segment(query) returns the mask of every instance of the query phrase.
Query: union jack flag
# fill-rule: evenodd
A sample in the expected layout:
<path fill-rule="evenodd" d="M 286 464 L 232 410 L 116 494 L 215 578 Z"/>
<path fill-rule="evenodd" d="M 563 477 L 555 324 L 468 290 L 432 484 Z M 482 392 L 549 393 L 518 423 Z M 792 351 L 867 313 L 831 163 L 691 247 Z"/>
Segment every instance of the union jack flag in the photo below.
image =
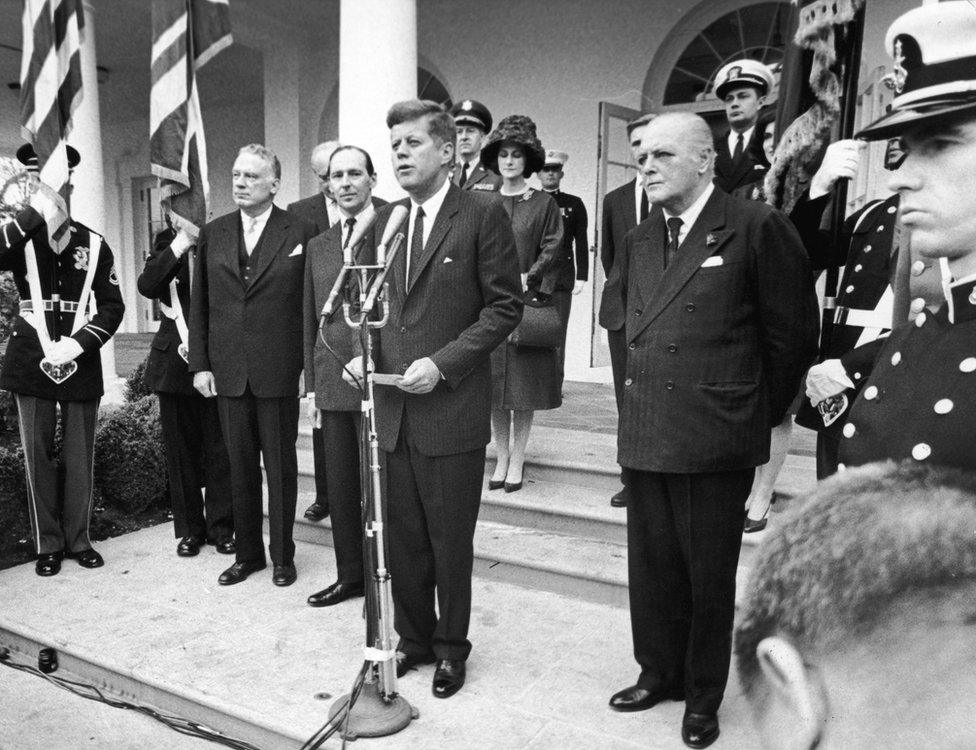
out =
<path fill-rule="evenodd" d="M 219 52 L 232 43 L 228 0 L 153 0 L 152 13 L 153 40 L 151 62 L 150 155 L 152 173 L 159 178 L 164 200 L 169 199 L 172 212 L 193 227 L 199 228 L 206 222 L 209 193 L 205 139 L 195 74 Z"/>

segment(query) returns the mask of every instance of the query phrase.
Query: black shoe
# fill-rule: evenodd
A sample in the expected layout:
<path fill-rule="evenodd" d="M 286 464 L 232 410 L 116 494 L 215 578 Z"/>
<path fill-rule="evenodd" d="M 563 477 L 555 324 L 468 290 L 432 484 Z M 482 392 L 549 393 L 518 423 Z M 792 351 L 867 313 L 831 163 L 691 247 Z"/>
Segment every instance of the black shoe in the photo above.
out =
<path fill-rule="evenodd" d="M 488 485 L 488 489 L 491 491 L 497 490 L 502 488 L 506 485 L 504 480 L 499 480 L 489 479 Z"/>
<path fill-rule="evenodd" d="M 627 507 L 629 498 L 629 490 L 625 487 L 610 498 L 610 506 L 619 508 Z"/>
<path fill-rule="evenodd" d="M 683 742 L 690 748 L 705 748 L 711 745 L 718 737 L 720 733 L 718 720 L 716 714 L 702 714 L 686 712 L 683 719 L 681 734 Z"/>
<path fill-rule="evenodd" d="M 663 689 L 649 690 L 638 685 L 633 685 L 614 694 L 609 701 L 610 707 L 614 710 L 622 712 L 633 712 L 646 710 L 666 700 L 684 700 L 683 690 L 677 689 Z"/>
<path fill-rule="evenodd" d="M 236 554 L 236 544 L 234 538 L 229 537 L 211 542 L 207 542 L 213 544 L 217 552 L 221 554 Z"/>
<path fill-rule="evenodd" d="M 308 605 L 314 607 L 321 607 L 332 606 L 350 598 L 363 596 L 365 592 L 363 582 L 353 583 L 349 583 L 338 581 L 323 590 L 310 595 L 307 600 Z"/>
<path fill-rule="evenodd" d="M 521 489 L 523 485 L 523 481 L 518 481 L 520 482 L 514 483 L 504 482 L 503 486 L 506 493 L 512 493 L 517 491 Z"/>
<path fill-rule="evenodd" d="M 177 549 L 177 555 L 181 557 L 192 557 L 198 555 L 201 548 L 205 543 L 205 538 L 191 535 L 183 537 L 178 544 Z"/>
<path fill-rule="evenodd" d="M 765 529 L 767 525 L 767 518 L 765 515 L 762 519 L 754 520 L 747 517 L 744 523 L 744 533 L 753 533 L 761 531 Z"/>
<path fill-rule="evenodd" d="M 80 566 L 91 569 L 102 567 L 104 565 L 104 561 L 101 555 L 95 550 L 90 548 L 79 552 L 66 552 L 64 557 L 75 559 Z"/>
<path fill-rule="evenodd" d="M 460 690 L 465 681 L 466 672 L 465 661 L 458 659 L 442 659 L 437 662 L 432 684 L 432 691 L 434 696 L 440 698 L 447 698 L 452 696 Z"/>
<path fill-rule="evenodd" d="M 266 562 L 236 562 L 222 573 L 217 580 L 220 585 L 233 585 L 242 582 L 248 578 L 250 574 L 263 570 L 266 566 Z"/>
<path fill-rule="evenodd" d="M 436 659 L 432 653 L 422 654 L 406 654 L 398 651 L 397 658 L 397 677 L 401 678 L 409 671 L 415 669 L 419 666 L 431 664 L 435 663 Z"/>
<path fill-rule="evenodd" d="M 315 502 L 307 508 L 304 514 L 305 518 L 315 522 L 321 521 L 329 515 L 330 510 L 328 504 L 322 504 L 318 502 Z"/>
<path fill-rule="evenodd" d="M 273 572 L 272 581 L 274 585 L 284 587 L 289 586 L 295 582 L 297 578 L 297 572 L 294 564 L 286 564 L 284 565 L 274 565 Z"/>
<path fill-rule="evenodd" d="M 62 551 L 52 553 L 43 553 L 38 555 L 35 565 L 36 575 L 45 577 L 54 576 L 60 572 L 63 555 Z"/>

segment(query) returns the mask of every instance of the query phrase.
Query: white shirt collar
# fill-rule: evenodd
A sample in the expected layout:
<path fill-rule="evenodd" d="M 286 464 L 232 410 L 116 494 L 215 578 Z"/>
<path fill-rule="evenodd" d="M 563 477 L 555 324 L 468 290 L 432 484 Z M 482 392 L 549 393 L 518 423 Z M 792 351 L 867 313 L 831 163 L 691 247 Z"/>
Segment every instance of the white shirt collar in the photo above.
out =
<path fill-rule="evenodd" d="M 468 166 L 468 173 L 469 175 L 476 169 L 480 162 L 480 151 L 470 162 L 466 162 L 461 158 L 457 163 L 457 169 L 463 169 L 465 162 Z"/>
<path fill-rule="evenodd" d="M 637 223 L 639 224 L 641 220 L 640 215 L 642 196 L 644 192 L 644 180 L 642 174 L 638 173 L 635 180 L 634 196 L 635 198 L 635 215 Z"/>
<path fill-rule="evenodd" d="M 412 197 L 410 198 L 411 208 L 411 224 L 416 214 L 416 208 L 423 206 L 425 218 L 425 228 L 431 227 L 439 211 L 451 184 L 449 180 L 445 179 L 443 183 L 436 192 L 422 203 L 417 203 Z"/>
<path fill-rule="evenodd" d="M 263 228 L 267 221 L 271 213 L 273 206 L 272 202 L 264 212 L 253 218 L 246 214 L 241 210 L 242 225 L 246 228 L 250 225 L 249 222 L 254 222 L 255 229 Z"/>
<path fill-rule="evenodd" d="M 706 203 L 714 191 L 714 185 L 710 180 L 705 190 L 686 211 L 676 216 L 682 220 L 682 224 L 679 231 L 679 245 L 684 239 L 691 228 L 697 220 Z M 666 210 L 664 212 L 666 219 L 675 217 Z"/>
<path fill-rule="evenodd" d="M 375 214 L 375 211 L 371 197 L 359 212 L 353 215 L 349 213 L 337 205 L 339 212 L 341 221 L 344 225 L 346 219 L 353 217 L 357 220 L 357 223 L 368 220 Z"/>
<path fill-rule="evenodd" d="M 735 146 L 738 139 L 739 135 L 733 128 L 729 133 L 728 140 L 729 155 L 734 153 Z M 745 150 L 750 142 L 756 125 L 754 125 L 742 133 L 743 141 L 743 150 Z"/>

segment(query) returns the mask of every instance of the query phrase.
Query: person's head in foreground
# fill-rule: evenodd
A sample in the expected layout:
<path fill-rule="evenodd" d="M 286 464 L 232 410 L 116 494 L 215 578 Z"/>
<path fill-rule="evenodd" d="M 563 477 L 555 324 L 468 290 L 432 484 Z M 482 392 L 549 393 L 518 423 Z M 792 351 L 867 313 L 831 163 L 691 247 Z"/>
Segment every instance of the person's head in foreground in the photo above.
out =
<path fill-rule="evenodd" d="M 888 462 L 848 470 L 820 483 L 797 512 L 786 520 L 758 552 L 734 639 L 734 653 L 740 680 L 764 747 L 785 750 L 816 748 L 823 750 L 976 747 L 976 516 L 976 474 L 908 462 L 898 465 Z"/>

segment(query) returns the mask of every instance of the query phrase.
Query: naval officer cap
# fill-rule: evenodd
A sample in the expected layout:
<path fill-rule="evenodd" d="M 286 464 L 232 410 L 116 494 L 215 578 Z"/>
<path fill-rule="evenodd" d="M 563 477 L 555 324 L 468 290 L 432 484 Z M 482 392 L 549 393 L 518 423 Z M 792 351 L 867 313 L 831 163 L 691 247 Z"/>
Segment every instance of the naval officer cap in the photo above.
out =
<path fill-rule="evenodd" d="M 545 157 L 544 166 L 556 166 L 561 169 L 568 162 L 569 156 L 566 152 L 551 149 L 545 151 Z"/>
<path fill-rule="evenodd" d="M 856 137 L 871 140 L 881 140 L 900 135 L 909 127 L 934 122 L 952 115 L 969 111 L 976 113 L 976 6 L 965 0 L 956 0 L 916 8 L 897 18 L 888 31 L 885 42 L 893 57 L 893 73 L 896 95 L 887 114 L 866 127 Z"/>
<path fill-rule="evenodd" d="M 715 91 L 716 96 L 721 100 L 733 89 L 744 87 L 751 87 L 757 90 L 760 96 L 768 94 L 773 86 L 773 76 L 769 67 L 756 60 L 746 58 L 728 63 L 721 68 L 716 76 Z"/>
<path fill-rule="evenodd" d="M 16 159 L 30 171 L 38 171 L 38 158 L 33 145 L 29 143 L 25 143 L 16 151 Z M 78 151 L 70 145 L 66 145 L 68 164 L 69 169 L 74 169 L 80 162 L 80 155 Z"/>
<path fill-rule="evenodd" d="M 456 124 L 469 124 L 480 128 L 486 133 L 491 132 L 493 121 L 490 112 L 485 105 L 475 100 L 467 99 L 455 104 L 451 109 L 450 114 L 454 119 Z"/>

